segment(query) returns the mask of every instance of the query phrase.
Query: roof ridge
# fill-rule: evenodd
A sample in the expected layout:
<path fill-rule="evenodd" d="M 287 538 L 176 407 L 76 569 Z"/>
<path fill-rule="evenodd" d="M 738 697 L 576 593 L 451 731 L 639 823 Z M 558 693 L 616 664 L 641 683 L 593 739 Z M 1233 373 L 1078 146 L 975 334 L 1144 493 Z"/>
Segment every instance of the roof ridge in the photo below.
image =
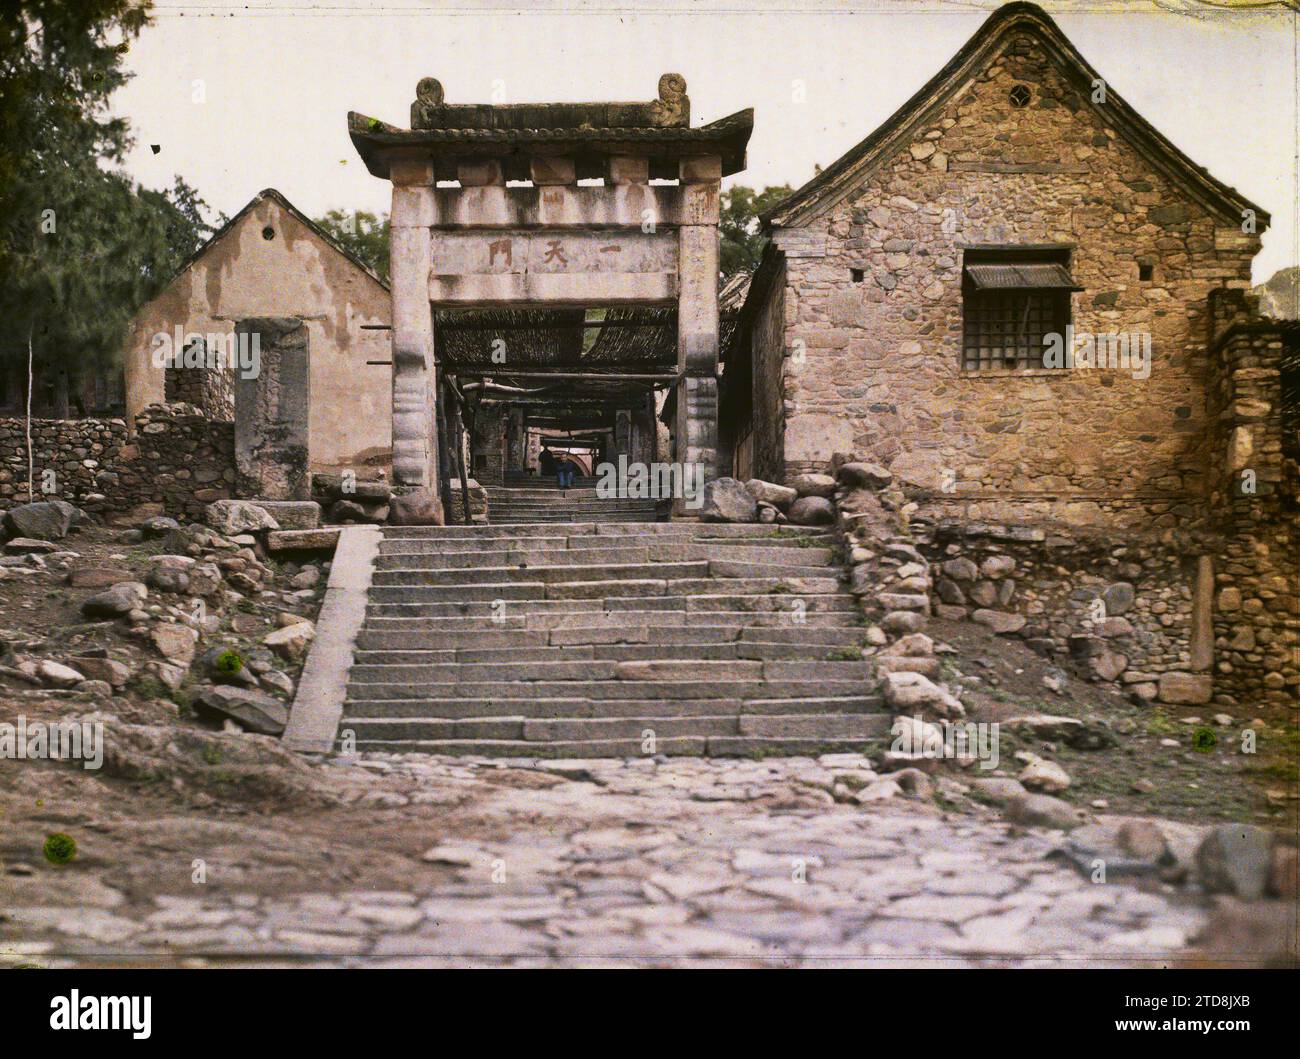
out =
<path fill-rule="evenodd" d="M 1018 1 L 996 9 L 957 52 L 933 77 L 865 138 L 791 194 L 759 215 L 763 226 L 797 227 L 819 215 L 853 189 L 849 179 L 882 159 L 884 147 L 910 123 L 922 117 L 927 106 L 957 89 L 953 82 L 987 50 L 991 50 L 1013 27 L 1035 31 L 1045 44 L 1059 51 L 1059 57 L 1093 80 L 1099 76 L 1048 13 L 1036 4 Z M 1150 141 L 1149 147 L 1180 171 L 1185 185 L 1198 185 L 1203 198 L 1238 218 L 1242 209 L 1254 210 L 1259 232 L 1267 227 L 1270 214 L 1210 174 L 1205 167 L 1198 165 L 1118 95 L 1106 79 L 1106 105 L 1112 109 L 1111 122 L 1132 139 Z"/>

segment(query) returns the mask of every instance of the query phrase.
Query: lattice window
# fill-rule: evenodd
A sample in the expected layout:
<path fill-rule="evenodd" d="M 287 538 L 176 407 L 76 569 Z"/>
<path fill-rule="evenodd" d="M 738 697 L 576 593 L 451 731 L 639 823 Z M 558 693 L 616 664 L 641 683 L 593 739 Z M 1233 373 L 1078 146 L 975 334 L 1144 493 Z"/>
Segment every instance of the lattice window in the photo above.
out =
<path fill-rule="evenodd" d="M 1068 295 L 1058 290 L 967 291 L 964 300 L 964 368 L 968 370 L 1043 368 L 1044 337 L 1051 333 L 1063 334 L 1069 315 Z"/>

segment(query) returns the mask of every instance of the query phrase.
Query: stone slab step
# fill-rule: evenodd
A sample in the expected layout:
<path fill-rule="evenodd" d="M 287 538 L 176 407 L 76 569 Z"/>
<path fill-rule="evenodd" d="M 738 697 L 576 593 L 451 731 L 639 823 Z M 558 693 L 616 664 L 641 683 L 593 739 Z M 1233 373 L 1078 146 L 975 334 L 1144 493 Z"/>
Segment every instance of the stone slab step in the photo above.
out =
<path fill-rule="evenodd" d="M 762 576 L 784 573 L 787 567 L 816 568 L 823 577 L 834 559 L 831 548 L 799 548 L 754 546 L 737 540 L 711 542 L 694 540 L 666 541 L 647 535 L 639 545 L 567 548 L 478 548 L 470 550 L 414 551 L 394 550 L 391 546 L 380 551 L 376 569 L 439 570 L 533 566 L 614 565 L 637 565 L 711 560 L 727 560 L 762 565 L 767 568 Z"/>
<path fill-rule="evenodd" d="M 525 566 L 485 566 L 461 569 L 397 569 L 381 567 L 375 571 L 372 584 L 384 586 L 397 585 L 482 585 L 522 581 L 547 583 L 585 581 L 660 580 L 682 578 L 700 579 L 708 576 L 710 569 L 709 561 L 698 561 L 622 564 L 565 565 L 529 564 Z M 821 577 L 825 571 L 811 567 Z"/>
<path fill-rule="evenodd" d="M 847 594 L 799 592 L 703 595 L 672 590 L 676 582 L 629 581 L 625 582 L 582 582 L 545 586 L 448 586 L 444 587 L 382 586 L 371 589 L 367 617 L 500 617 L 615 611 L 649 611 L 689 613 L 742 612 L 786 614 L 796 625 L 798 616 L 834 612 L 857 617 L 857 602 Z M 546 599 L 540 598 L 544 587 Z"/>
<path fill-rule="evenodd" d="M 551 697 L 546 698 L 520 697 L 516 695 L 490 697 L 385 699 L 356 698 L 346 701 L 345 718 L 378 717 L 403 717 L 459 719 L 517 717 L 522 718 L 562 718 L 669 717 L 732 715 L 736 716 L 873 714 L 886 715 L 880 695 L 865 695 L 762 699 L 714 698 L 599 699 Z"/>
<path fill-rule="evenodd" d="M 377 740 L 357 740 L 357 749 L 394 752 L 421 752 L 430 754 L 551 759 L 555 758 L 644 757 L 641 740 L 605 740 L 538 742 L 519 740 L 432 740 L 398 741 Z M 739 736 L 712 736 L 700 738 L 692 737 L 660 739 L 656 742 L 655 753 L 670 756 L 750 757 L 809 756 L 830 753 L 861 752 L 864 748 L 863 740 L 849 739 L 806 739 Z"/>
<path fill-rule="evenodd" d="M 507 630 L 565 630 L 596 627 L 617 628 L 644 626 L 679 626 L 695 616 L 711 625 L 760 628 L 782 628 L 797 624 L 801 628 L 830 628 L 861 631 L 860 618 L 851 610 L 809 610 L 801 614 L 775 610 L 724 611 L 662 610 L 607 610 L 602 605 L 588 611 L 574 610 L 514 614 L 507 611 L 499 618 L 487 613 L 464 614 L 446 613 L 427 615 L 419 611 L 444 606 L 440 604 L 372 607 L 366 618 L 364 631 Z M 466 608 L 482 606 L 467 603 Z"/>
<path fill-rule="evenodd" d="M 705 538 L 743 538 L 757 540 L 833 540 L 832 531 L 815 528 L 795 528 L 757 524 L 704 523 L 692 521 L 658 522 L 649 521 L 629 526 L 617 526 L 580 520 L 538 527 L 527 523 L 514 526 L 482 525 L 457 525 L 438 527 L 400 526 L 383 526 L 382 531 L 385 540 L 405 540 L 424 539 L 439 540 L 476 539 L 480 537 L 523 536 L 619 536 L 628 533 L 687 536 Z"/>
<path fill-rule="evenodd" d="M 733 641 L 727 642 L 672 644 L 588 644 L 478 648 L 438 648 L 359 650 L 354 657 L 357 665 L 419 665 L 439 663 L 495 663 L 596 660 L 606 661 L 669 660 L 825 660 L 829 653 L 845 649 L 816 644 L 795 644 Z"/>
<path fill-rule="evenodd" d="M 750 561 L 793 561 L 798 565 L 820 565 L 823 558 L 832 554 L 829 546 L 817 539 L 811 544 L 803 544 L 800 538 L 703 537 L 685 533 L 643 533 L 638 531 L 624 536 L 609 535 L 521 536 L 468 539 L 419 538 L 383 538 L 379 545 L 379 556 L 448 556 L 448 565 L 458 565 L 464 556 L 492 565 L 511 565 L 518 561 L 545 561 L 553 557 L 574 557 L 575 562 L 582 553 L 600 553 L 622 549 L 647 549 L 656 562 L 674 558 L 734 558 Z M 607 561 L 603 554 L 586 557 L 591 562 Z M 508 560 L 490 563 L 495 556 L 510 556 Z M 696 548 L 703 549 L 702 554 L 694 554 Z"/>
<path fill-rule="evenodd" d="M 362 700 L 518 697 L 523 691 L 541 698 L 587 698 L 607 701 L 617 699 L 741 698 L 745 699 L 829 697 L 859 697 L 870 692 L 875 685 L 862 680 L 776 681 L 759 679 L 749 680 L 616 680 L 594 681 L 582 680 L 532 681 L 525 689 L 515 680 L 489 681 L 448 681 L 412 683 L 348 682 L 348 699 Z"/>

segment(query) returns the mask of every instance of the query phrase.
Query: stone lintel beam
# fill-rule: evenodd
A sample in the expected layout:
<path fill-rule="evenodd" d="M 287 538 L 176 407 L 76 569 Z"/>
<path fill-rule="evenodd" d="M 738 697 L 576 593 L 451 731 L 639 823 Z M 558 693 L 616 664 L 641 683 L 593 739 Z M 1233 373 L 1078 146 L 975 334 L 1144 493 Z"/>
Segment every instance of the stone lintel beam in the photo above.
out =
<path fill-rule="evenodd" d="M 594 304 L 611 305 L 672 306 L 677 296 L 677 275 L 670 273 L 576 273 L 519 273 L 446 276 L 428 276 L 427 300 L 437 307 L 478 306 L 504 306 L 542 303 L 553 306 L 589 307 Z"/>
<path fill-rule="evenodd" d="M 518 187 L 488 186 L 435 189 L 436 227 L 448 229 L 495 229 L 571 227 L 596 229 L 619 228 L 641 231 L 646 227 L 671 228 L 683 222 L 686 188 L 630 182 L 608 186 L 570 186 Z"/>

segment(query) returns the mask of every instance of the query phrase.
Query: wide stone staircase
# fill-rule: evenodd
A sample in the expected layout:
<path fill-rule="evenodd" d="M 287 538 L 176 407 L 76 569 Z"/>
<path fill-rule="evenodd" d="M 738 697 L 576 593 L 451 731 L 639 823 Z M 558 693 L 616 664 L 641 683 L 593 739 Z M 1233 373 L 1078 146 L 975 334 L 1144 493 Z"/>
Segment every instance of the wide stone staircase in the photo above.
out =
<path fill-rule="evenodd" d="M 859 649 L 865 633 L 827 532 L 762 525 L 585 522 L 515 526 L 384 527 L 349 680 L 340 733 L 351 733 L 357 748 L 530 756 L 742 755 L 860 749 L 865 738 L 887 732 L 889 723 Z"/>
<path fill-rule="evenodd" d="M 495 524 L 556 522 L 560 523 L 593 520 L 620 522 L 652 522 L 656 520 L 656 501 L 652 499 L 599 498 L 596 491 L 597 477 L 593 476 L 575 478 L 573 485 L 563 491 L 557 487 L 553 476 L 539 476 L 508 472 L 502 485 L 487 487 L 489 522 Z"/>

